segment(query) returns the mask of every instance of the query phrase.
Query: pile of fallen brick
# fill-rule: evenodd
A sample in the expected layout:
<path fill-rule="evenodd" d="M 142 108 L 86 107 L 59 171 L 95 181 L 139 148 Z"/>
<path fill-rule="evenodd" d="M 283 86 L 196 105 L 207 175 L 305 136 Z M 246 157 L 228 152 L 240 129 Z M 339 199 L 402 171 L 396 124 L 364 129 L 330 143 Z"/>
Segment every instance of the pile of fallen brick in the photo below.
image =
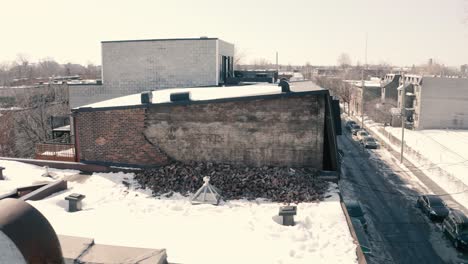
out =
<path fill-rule="evenodd" d="M 203 176 L 210 176 L 210 184 L 220 189 L 225 200 L 246 198 L 247 199 L 265 198 L 277 202 L 307 202 L 321 200 L 328 187 L 328 183 L 317 179 L 317 171 L 312 169 L 306 168 L 264 167 L 259 168 L 221 164 L 217 164 L 197 162 L 189 164 L 175 163 L 162 167 L 151 169 L 147 169 L 136 173 L 135 178 L 143 188 L 150 188 L 155 196 L 166 195 L 176 192 L 186 195 L 189 195 L 197 191 L 203 184 Z"/>

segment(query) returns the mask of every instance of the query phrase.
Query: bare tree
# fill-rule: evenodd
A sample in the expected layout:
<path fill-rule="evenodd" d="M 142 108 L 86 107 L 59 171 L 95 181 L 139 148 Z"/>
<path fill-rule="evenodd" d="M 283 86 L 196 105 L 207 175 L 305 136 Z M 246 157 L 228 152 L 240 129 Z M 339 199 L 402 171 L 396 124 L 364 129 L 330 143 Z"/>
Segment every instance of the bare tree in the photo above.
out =
<path fill-rule="evenodd" d="M 344 106 L 347 106 L 347 113 L 349 116 L 350 112 L 350 104 L 353 94 L 353 90 L 350 84 L 342 81 L 338 92 L 340 100 L 343 102 Z"/>
<path fill-rule="evenodd" d="M 251 64 L 254 68 L 255 69 L 262 69 L 260 70 L 268 69 L 273 67 L 272 63 L 268 60 L 264 58 L 256 58 L 258 59 L 254 59 Z"/>
<path fill-rule="evenodd" d="M 308 80 L 312 79 L 312 67 L 310 63 L 311 62 L 306 62 L 305 66 L 302 67 L 302 74 L 304 78 Z"/>
<path fill-rule="evenodd" d="M 61 66 L 55 61 L 51 58 L 44 58 L 38 62 L 38 68 L 39 74 L 43 77 L 50 77 L 56 75 L 60 70 Z"/>
<path fill-rule="evenodd" d="M 338 58 L 337 60 L 338 64 L 341 68 L 345 69 L 351 66 L 352 63 L 351 60 L 350 56 L 346 53 L 341 53 Z"/>
<path fill-rule="evenodd" d="M 237 69 L 244 61 L 246 56 L 246 52 L 244 50 L 240 50 L 236 47 L 235 46 L 234 53 L 234 68 Z"/>
<path fill-rule="evenodd" d="M 51 139 L 52 133 L 51 117 L 56 116 L 67 116 L 69 111 L 67 92 L 68 87 L 65 85 L 54 85 L 49 87 L 35 88 L 32 93 L 24 94 L 17 96 L 17 106 L 22 109 L 14 112 L 14 116 L 16 141 L 16 157 L 32 157 L 34 153 L 35 144 L 45 142 Z"/>
<path fill-rule="evenodd" d="M 365 103 L 364 106 L 366 114 L 370 117 L 373 121 L 381 123 L 391 123 L 392 118 L 391 113 L 391 109 L 395 104 L 396 106 L 396 101 L 391 99 L 386 99 L 386 103 L 382 103 L 380 97 Z"/>

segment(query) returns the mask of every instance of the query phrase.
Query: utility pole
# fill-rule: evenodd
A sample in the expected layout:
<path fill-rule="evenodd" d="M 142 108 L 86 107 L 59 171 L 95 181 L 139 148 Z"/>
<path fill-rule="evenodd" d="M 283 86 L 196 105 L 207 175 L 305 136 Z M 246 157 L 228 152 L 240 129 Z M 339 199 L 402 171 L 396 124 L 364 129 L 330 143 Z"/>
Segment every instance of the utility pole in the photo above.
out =
<path fill-rule="evenodd" d="M 364 98 L 364 91 L 365 87 L 364 74 L 364 69 L 362 69 L 361 74 L 361 126 L 364 130 L 364 103 L 365 105 Z"/>
<path fill-rule="evenodd" d="M 364 108 L 365 104 L 364 91 L 365 87 L 364 74 L 364 67 L 361 72 L 361 90 L 362 94 L 361 99 L 361 126 L 364 130 Z M 365 65 L 367 71 L 367 42 L 368 36 L 366 32 L 365 47 Z"/>
<path fill-rule="evenodd" d="M 278 55 L 278 51 L 276 51 L 276 69 L 279 75 L 279 66 Z"/>
<path fill-rule="evenodd" d="M 402 81 L 402 88 L 401 90 L 402 94 L 400 98 L 401 98 L 401 115 L 402 129 L 401 144 L 400 163 L 403 163 L 404 157 L 404 133 L 406 120 L 405 101 L 406 94 L 405 87 L 406 86 L 405 81 L 405 74 L 403 71 L 401 75 Z"/>

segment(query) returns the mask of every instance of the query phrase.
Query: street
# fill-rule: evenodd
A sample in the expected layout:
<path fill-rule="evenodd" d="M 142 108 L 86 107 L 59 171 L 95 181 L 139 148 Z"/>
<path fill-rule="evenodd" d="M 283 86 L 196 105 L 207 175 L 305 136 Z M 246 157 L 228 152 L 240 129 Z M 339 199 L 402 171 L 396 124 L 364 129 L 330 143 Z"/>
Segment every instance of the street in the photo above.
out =
<path fill-rule="evenodd" d="M 375 150 L 364 149 L 358 142 L 353 139 L 348 131 L 343 131 L 343 135 L 338 137 L 338 146 L 343 151 L 342 178 L 340 182 L 340 189 L 344 200 L 357 200 L 361 202 L 368 224 L 367 236 L 373 253 L 366 256 L 368 263 L 448 263 L 468 263 L 468 256 L 455 250 L 452 244 L 442 233 L 441 224 L 432 223 L 416 206 L 417 197 L 425 189 L 417 178 L 406 167 L 402 168 L 397 165 L 388 151 L 382 148 Z"/>

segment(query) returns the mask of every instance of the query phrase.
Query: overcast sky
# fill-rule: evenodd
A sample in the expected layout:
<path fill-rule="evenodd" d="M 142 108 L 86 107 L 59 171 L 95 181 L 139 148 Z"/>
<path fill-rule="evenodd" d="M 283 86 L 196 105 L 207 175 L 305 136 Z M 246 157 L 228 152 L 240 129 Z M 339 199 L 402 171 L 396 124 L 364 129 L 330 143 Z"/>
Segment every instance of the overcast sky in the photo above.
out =
<path fill-rule="evenodd" d="M 468 62 L 468 0 L 395 0 L 391 1 L 375 0 L 281 0 L 238 0 L 232 1 L 210 0 L 135 0 L 131 1 L 109 0 L 82 0 L 78 1 L 56 0 L 25 1 L 19 0 L 0 0 L 2 11 L 0 15 L 0 61 L 11 61 L 20 53 L 25 54 L 32 60 L 51 57 L 62 63 L 71 62 L 100 64 L 100 41 L 107 40 L 198 37 L 202 36 L 217 37 L 232 43 L 246 55 L 244 62 L 250 62 L 257 58 L 265 58 L 273 62 L 277 50 L 280 55 L 280 64 L 302 64 L 309 62 L 314 65 L 332 65 L 337 63 L 337 58 L 341 52 L 349 53 L 354 65 L 357 61 L 364 62 L 366 32 L 368 36 L 368 63 L 378 63 L 384 61 L 397 65 L 421 64 L 432 58 L 447 65 L 459 66 Z"/>

